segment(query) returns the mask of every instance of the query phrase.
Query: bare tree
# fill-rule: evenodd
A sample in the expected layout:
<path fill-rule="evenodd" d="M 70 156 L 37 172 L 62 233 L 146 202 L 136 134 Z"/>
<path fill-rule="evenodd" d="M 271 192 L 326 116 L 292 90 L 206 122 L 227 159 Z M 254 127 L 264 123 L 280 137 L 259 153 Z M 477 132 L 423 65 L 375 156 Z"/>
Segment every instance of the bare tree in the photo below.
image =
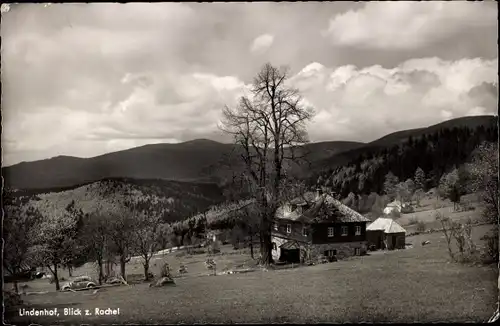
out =
<path fill-rule="evenodd" d="M 120 273 L 124 280 L 126 280 L 126 264 L 131 260 L 131 250 L 133 249 L 134 241 L 134 229 L 136 225 L 134 217 L 130 211 L 126 210 L 121 211 L 119 210 L 110 214 L 108 220 L 111 249 L 113 253 L 117 255 L 120 263 Z"/>
<path fill-rule="evenodd" d="M 109 233 L 110 231 L 107 218 L 98 212 L 94 212 L 86 216 L 84 230 L 83 239 L 88 243 L 90 256 L 96 263 L 98 271 L 98 278 L 99 284 L 102 284 L 104 277 L 104 271 L 103 269 L 107 246 L 110 237 Z"/>
<path fill-rule="evenodd" d="M 308 142 L 305 123 L 313 117 L 312 110 L 304 108 L 298 91 L 287 84 L 288 71 L 266 63 L 254 80 L 250 97 L 242 97 L 238 106 L 233 109 L 226 107 L 223 111 L 223 118 L 221 129 L 234 137 L 234 142 L 242 147 L 241 156 L 246 168 L 246 173 L 251 183 L 251 191 L 256 200 L 260 217 L 261 263 L 268 266 L 272 261 L 271 252 L 272 248 L 271 237 L 272 222 L 280 200 L 283 180 L 287 178 L 286 168 L 291 166 L 290 162 L 298 162 L 300 158 L 297 150 L 302 145 Z"/>
<path fill-rule="evenodd" d="M 160 232 L 161 216 L 152 214 L 149 214 L 142 212 L 137 214 L 135 219 L 136 225 L 134 229 L 134 246 L 136 250 L 141 256 L 143 260 L 144 273 L 145 281 L 149 280 L 149 268 L 151 258 L 159 248 L 161 243 Z"/>

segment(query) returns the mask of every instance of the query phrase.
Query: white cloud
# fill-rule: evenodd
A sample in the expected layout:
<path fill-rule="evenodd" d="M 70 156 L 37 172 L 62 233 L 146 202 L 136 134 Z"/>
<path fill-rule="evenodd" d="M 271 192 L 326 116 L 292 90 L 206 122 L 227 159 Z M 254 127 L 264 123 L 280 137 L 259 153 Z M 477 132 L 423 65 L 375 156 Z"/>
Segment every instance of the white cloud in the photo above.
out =
<path fill-rule="evenodd" d="M 335 44 L 339 45 L 381 49 L 385 50 L 392 49 L 415 49 L 438 41 L 470 28 L 497 26 L 497 11 L 493 8 L 480 2 L 455 1 L 451 2 L 433 1 L 422 2 L 404 1 L 393 1 L 391 2 L 367 2 L 363 8 L 346 12 L 335 16 L 330 20 L 328 28 L 323 34 Z"/>
<path fill-rule="evenodd" d="M 416 14 L 433 27 L 419 29 L 397 25 L 415 20 L 410 15 L 416 4 L 395 5 L 383 4 L 388 10 L 382 13 L 371 2 L 353 16 L 368 18 L 358 22 L 337 15 L 352 7 L 360 8 L 363 4 L 340 2 L 326 6 L 310 2 L 290 5 L 263 3 L 242 6 L 238 4 L 188 4 L 178 3 L 138 4 L 55 4 L 49 7 L 38 4 L 13 5 L 11 10 L 2 16 L 2 107 L 3 125 L 2 142 L 6 164 L 61 155 L 90 156 L 154 142 L 172 142 L 203 138 L 222 140 L 216 127 L 223 105 L 235 105 L 237 98 L 250 90 L 247 84 L 266 60 L 276 65 L 287 64 L 297 74 L 289 81 L 301 90 L 307 103 L 315 107 L 318 114 L 310 130 L 312 141 L 340 139 L 369 140 L 395 130 L 439 122 L 441 109 L 452 112 L 454 116 L 492 111 L 497 105 L 497 89 L 488 83 L 496 81 L 497 62 L 478 59 L 453 61 L 461 57 L 493 58 L 497 52 L 488 45 L 496 36 L 496 29 L 484 32 L 481 26 L 490 25 L 490 15 L 476 3 L 462 5 L 448 2 L 445 10 L 437 11 L 441 16 L 428 19 L 431 11 L 422 9 Z M 383 47 L 391 42 L 402 41 L 402 34 L 417 45 L 446 37 L 462 26 L 485 38 L 474 38 L 462 35 L 446 38 L 448 42 L 458 41 L 461 51 L 436 43 L 414 56 L 438 56 L 443 59 L 432 58 L 409 60 L 408 52 Z M 340 44 L 354 47 L 334 46 L 317 35 L 331 16 L 339 27 L 351 24 L 353 28 L 341 31 L 345 38 Z M 356 48 L 360 43 L 389 50 L 385 51 Z M 335 33 L 341 32 L 335 28 L 330 36 L 336 43 Z M 381 21 L 391 27 L 374 26 Z M 391 19 L 380 18 L 383 13 Z"/>
<path fill-rule="evenodd" d="M 497 60 L 465 59 L 452 62 L 432 58 L 410 60 L 392 68 L 383 68 L 379 66 L 366 67 L 361 69 L 351 66 L 344 66 L 335 68 L 307 69 L 315 72 L 306 75 L 300 73 L 292 79 L 294 83 L 301 90 L 304 97 L 316 110 L 318 114 L 308 129 L 312 140 L 327 140 L 336 139 L 369 141 L 394 131 L 427 126 L 450 118 L 468 115 L 495 114 L 497 109 L 494 101 L 484 102 L 494 96 L 491 87 L 498 79 L 497 73 L 498 65 Z M 481 103 L 489 103 L 490 107 L 482 107 Z"/>
<path fill-rule="evenodd" d="M 274 41 L 274 36 L 269 34 L 263 34 L 254 39 L 250 48 L 251 52 L 258 54 L 262 54 L 268 50 L 270 48 Z"/>

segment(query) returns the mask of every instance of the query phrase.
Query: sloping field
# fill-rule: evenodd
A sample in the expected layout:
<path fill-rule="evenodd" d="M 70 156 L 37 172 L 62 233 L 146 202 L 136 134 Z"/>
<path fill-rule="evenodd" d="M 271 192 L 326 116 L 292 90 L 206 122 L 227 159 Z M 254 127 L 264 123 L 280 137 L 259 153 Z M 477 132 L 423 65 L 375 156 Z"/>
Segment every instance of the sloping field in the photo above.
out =
<path fill-rule="evenodd" d="M 177 323 L 298 322 L 482 322 L 487 320 L 496 308 L 498 271 L 495 266 L 468 266 L 448 262 L 446 246 L 440 232 L 409 237 L 407 242 L 414 243 L 414 248 L 384 253 L 380 252 L 340 262 L 294 269 L 227 275 L 179 278 L 175 287 L 151 288 L 146 284 L 116 287 L 100 291 L 94 295 L 85 291 L 77 293 L 53 293 L 24 297 L 29 308 L 58 308 L 60 314 L 59 318 L 47 317 L 19 317 L 17 311 L 11 309 L 6 318 L 9 322 L 16 323 L 38 322 L 43 324 L 59 322 L 92 323 Z M 120 316 L 62 316 L 64 307 L 87 309 L 93 314 L 96 308 L 120 308 Z M 249 258 L 244 254 L 215 257 L 217 264 L 237 264 Z M 493 226 L 481 226 L 473 229 L 476 240 Z M 183 259 L 202 262 L 207 256 L 199 255 Z M 172 265 L 182 259 L 174 254 L 167 258 Z M 198 262 L 186 265 L 195 273 Z M 419 245 L 424 239 L 432 242 L 426 246 Z"/>

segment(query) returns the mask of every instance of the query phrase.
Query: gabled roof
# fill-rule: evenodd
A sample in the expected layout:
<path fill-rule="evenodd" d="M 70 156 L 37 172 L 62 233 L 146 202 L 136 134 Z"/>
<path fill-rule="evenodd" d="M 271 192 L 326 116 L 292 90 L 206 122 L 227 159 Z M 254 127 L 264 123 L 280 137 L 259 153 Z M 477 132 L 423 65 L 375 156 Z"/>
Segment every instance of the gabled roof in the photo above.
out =
<path fill-rule="evenodd" d="M 369 231 L 383 231 L 388 234 L 395 233 L 406 233 L 406 230 L 402 227 L 396 222 L 390 218 L 385 218 L 381 217 L 377 219 L 374 222 L 367 226 L 366 230 Z"/>
<path fill-rule="evenodd" d="M 402 205 L 401 201 L 395 200 L 395 201 L 388 203 L 386 207 L 401 207 Z"/>
<path fill-rule="evenodd" d="M 342 222 L 346 223 L 353 222 L 370 222 L 370 220 L 342 203 L 338 200 L 327 194 L 323 194 L 319 196 L 310 192 L 291 201 L 292 204 L 299 204 L 308 203 L 310 207 L 301 214 L 296 211 L 288 212 L 283 206 L 278 209 L 276 217 L 279 219 L 287 219 L 297 221 L 302 221 L 310 223 L 330 222 Z"/>
<path fill-rule="evenodd" d="M 308 239 L 306 239 L 299 237 L 295 234 L 293 234 L 285 233 L 274 230 L 272 232 L 272 237 L 276 237 L 290 241 L 298 242 L 302 242 L 304 243 L 308 242 Z"/>
<path fill-rule="evenodd" d="M 300 249 L 300 246 L 298 242 L 296 241 L 288 241 L 286 242 L 279 247 L 282 249 Z"/>

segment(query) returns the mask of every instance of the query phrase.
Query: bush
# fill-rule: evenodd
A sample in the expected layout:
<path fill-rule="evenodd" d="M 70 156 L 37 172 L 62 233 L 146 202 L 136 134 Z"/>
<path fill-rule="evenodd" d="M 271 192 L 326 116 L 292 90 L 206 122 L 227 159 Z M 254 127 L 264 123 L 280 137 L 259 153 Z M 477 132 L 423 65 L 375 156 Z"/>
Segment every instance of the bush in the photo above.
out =
<path fill-rule="evenodd" d="M 417 231 L 421 232 L 425 231 L 426 227 L 424 222 L 422 221 L 418 221 L 417 224 Z"/>
<path fill-rule="evenodd" d="M 417 218 L 413 217 L 409 219 L 408 225 L 414 225 L 419 223 L 419 220 Z"/>
<path fill-rule="evenodd" d="M 168 263 L 164 263 L 161 268 L 161 269 L 160 273 L 162 278 L 167 277 L 167 278 L 171 278 L 171 274 L 170 267 Z"/>
<path fill-rule="evenodd" d="M 408 205 L 401 208 L 401 213 L 406 214 L 413 213 L 414 211 L 414 207 L 410 205 Z"/>
<path fill-rule="evenodd" d="M 179 251 L 181 252 L 176 253 L 175 257 L 177 257 L 177 258 L 186 256 L 188 254 L 184 251 Z"/>
<path fill-rule="evenodd" d="M 485 246 L 484 250 L 482 254 L 482 258 L 485 263 L 498 263 L 499 261 L 499 238 L 498 229 L 496 228 L 495 230 L 490 232 L 482 237 L 481 240 L 485 241 Z"/>
<path fill-rule="evenodd" d="M 459 204 L 459 210 L 464 212 L 467 211 L 471 211 L 475 210 L 475 207 L 468 201 Z"/>
<path fill-rule="evenodd" d="M 211 243 L 208 248 L 208 252 L 209 254 L 213 254 L 220 253 L 220 248 L 218 242 L 219 241 L 215 241 Z"/>
<path fill-rule="evenodd" d="M 4 303 L 5 307 L 9 307 L 9 308 L 23 304 L 23 302 L 20 295 L 16 293 L 11 291 L 7 291 L 3 290 Z"/>
<path fill-rule="evenodd" d="M 191 251 L 191 254 L 194 255 L 205 254 L 206 252 L 206 250 L 204 249 L 195 249 Z"/>

